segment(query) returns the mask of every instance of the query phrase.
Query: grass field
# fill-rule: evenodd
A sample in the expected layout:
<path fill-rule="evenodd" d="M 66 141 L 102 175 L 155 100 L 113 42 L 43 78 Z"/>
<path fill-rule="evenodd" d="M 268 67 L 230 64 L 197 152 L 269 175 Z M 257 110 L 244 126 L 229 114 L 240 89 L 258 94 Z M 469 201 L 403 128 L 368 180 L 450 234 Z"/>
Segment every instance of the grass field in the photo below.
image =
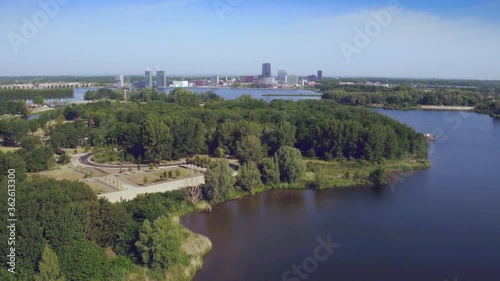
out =
<path fill-rule="evenodd" d="M 38 175 L 40 176 L 52 178 L 58 180 L 80 180 L 84 178 L 84 174 L 77 172 L 70 168 L 62 168 L 60 169 L 54 169 L 52 170 L 35 173 L 32 175 Z"/>

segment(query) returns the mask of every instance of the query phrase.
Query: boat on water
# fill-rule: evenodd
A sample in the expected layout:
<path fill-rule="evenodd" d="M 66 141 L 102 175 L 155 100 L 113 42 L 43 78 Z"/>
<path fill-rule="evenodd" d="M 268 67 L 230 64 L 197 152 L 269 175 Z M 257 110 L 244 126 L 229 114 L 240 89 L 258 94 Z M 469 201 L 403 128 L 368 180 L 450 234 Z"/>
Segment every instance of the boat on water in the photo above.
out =
<path fill-rule="evenodd" d="M 424 135 L 428 140 L 433 141 L 437 140 L 437 138 L 430 133 L 426 133 L 428 134 L 424 134 Z"/>

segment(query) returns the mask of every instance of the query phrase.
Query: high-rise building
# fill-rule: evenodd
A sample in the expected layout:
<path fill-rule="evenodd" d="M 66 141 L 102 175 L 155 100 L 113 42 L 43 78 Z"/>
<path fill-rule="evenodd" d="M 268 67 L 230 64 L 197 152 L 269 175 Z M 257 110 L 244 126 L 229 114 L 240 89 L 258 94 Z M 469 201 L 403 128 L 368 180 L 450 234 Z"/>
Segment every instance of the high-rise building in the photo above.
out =
<path fill-rule="evenodd" d="M 278 82 L 283 83 L 287 82 L 286 81 L 287 72 L 284 70 L 279 70 L 278 73 Z"/>
<path fill-rule="evenodd" d="M 219 84 L 220 80 L 219 76 L 214 76 L 210 77 L 210 86 L 213 87 L 217 87 Z"/>
<path fill-rule="evenodd" d="M 272 76 L 271 68 L 271 64 L 269 63 L 263 63 L 262 66 L 262 74 L 263 78 L 267 78 Z"/>
<path fill-rule="evenodd" d="M 124 83 L 124 75 L 119 75 L 115 76 L 115 87 L 120 88 L 121 88 L 125 86 Z"/>
<path fill-rule="evenodd" d="M 317 79 L 318 83 L 320 81 L 322 81 L 323 76 L 323 72 L 322 70 L 318 70 L 317 73 Z"/>
<path fill-rule="evenodd" d="M 166 72 L 164 71 L 157 71 L 157 88 L 160 90 L 165 89 L 167 87 Z"/>
<path fill-rule="evenodd" d="M 153 71 L 145 71 L 145 80 L 146 88 L 153 88 L 154 83 L 153 82 Z"/>
<path fill-rule="evenodd" d="M 287 75 L 286 80 L 288 85 L 292 85 L 293 86 L 298 84 L 299 83 L 299 79 L 298 75 Z"/>
<path fill-rule="evenodd" d="M 315 82 L 317 79 L 316 75 L 311 75 L 309 76 L 308 76 L 307 80 L 310 82 Z"/>

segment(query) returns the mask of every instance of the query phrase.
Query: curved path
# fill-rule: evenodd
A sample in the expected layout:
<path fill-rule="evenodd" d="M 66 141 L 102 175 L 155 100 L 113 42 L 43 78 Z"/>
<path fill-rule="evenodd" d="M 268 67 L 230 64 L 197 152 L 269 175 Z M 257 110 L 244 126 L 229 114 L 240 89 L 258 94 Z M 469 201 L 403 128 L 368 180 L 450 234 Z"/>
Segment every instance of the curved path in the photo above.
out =
<path fill-rule="evenodd" d="M 138 166 L 136 165 L 105 165 L 99 164 L 94 162 L 89 159 L 93 154 L 91 153 L 87 153 L 78 157 L 78 163 L 87 166 L 110 169 L 131 168 L 135 168 Z M 178 161 L 180 162 L 170 164 L 160 165 L 157 167 L 177 167 L 186 163 L 183 161 Z M 141 165 L 141 167 L 147 168 L 150 166 L 146 165 Z"/>

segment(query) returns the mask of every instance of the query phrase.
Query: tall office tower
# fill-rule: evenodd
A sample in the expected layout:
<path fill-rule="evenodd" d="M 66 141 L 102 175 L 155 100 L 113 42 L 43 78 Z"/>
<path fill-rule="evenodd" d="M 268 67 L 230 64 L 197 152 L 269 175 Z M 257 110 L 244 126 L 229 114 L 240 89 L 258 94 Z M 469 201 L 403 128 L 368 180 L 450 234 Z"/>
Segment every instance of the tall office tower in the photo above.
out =
<path fill-rule="evenodd" d="M 262 74 L 263 78 L 267 78 L 272 76 L 271 68 L 271 64 L 269 63 L 263 63 L 262 66 Z"/>
<path fill-rule="evenodd" d="M 298 84 L 299 82 L 299 77 L 296 75 L 288 75 L 287 78 L 287 84 L 293 86 Z"/>
<path fill-rule="evenodd" d="M 115 87 L 120 88 L 124 87 L 124 75 L 119 75 L 115 76 Z"/>
<path fill-rule="evenodd" d="M 219 76 L 214 76 L 210 77 L 210 86 L 213 87 L 217 87 L 219 84 L 220 79 Z"/>
<path fill-rule="evenodd" d="M 286 81 L 287 72 L 284 70 L 279 70 L 278 73 L 278 81 L 281 83 L 285 83 Z"/>
<path fill-rule="evenodd" d="M 145 80 L 146 88 L 153 88 L 153 71 L 145 71 Z"/>
<path fill-rule="evenodd" d="M 157 88 L 160 90 L 162 90 L 166 88 L 167 86 L 166 76 L 166 72 L 164 71 L 157 71 Z"/>
<path fill-rule="evenodd" d="M 323 73 L 323 71 L 322 70 L 318 70 L 317 75 L 317 81 L 322 81 Z"/>

